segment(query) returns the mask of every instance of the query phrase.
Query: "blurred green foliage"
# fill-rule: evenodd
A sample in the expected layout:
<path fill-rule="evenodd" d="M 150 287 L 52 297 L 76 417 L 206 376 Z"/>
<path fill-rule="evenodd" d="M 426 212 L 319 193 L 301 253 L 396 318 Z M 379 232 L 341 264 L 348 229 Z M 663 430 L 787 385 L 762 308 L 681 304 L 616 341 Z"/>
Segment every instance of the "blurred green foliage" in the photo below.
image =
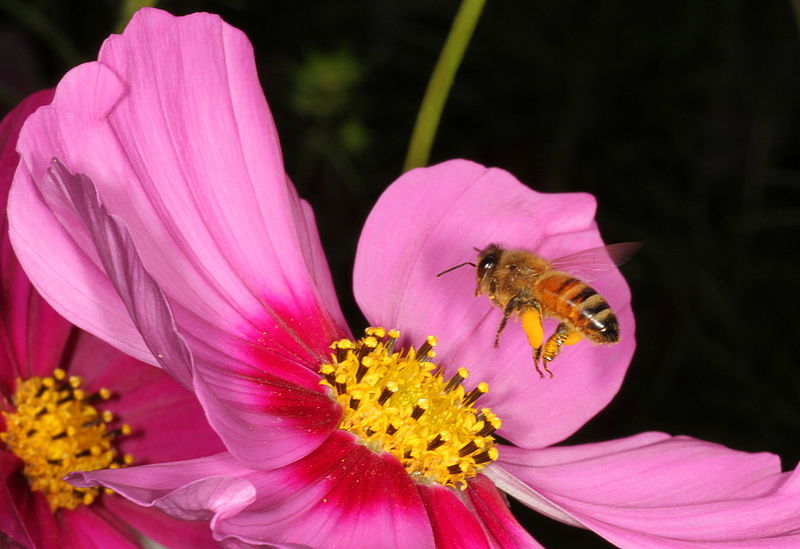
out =
<path fill-rule="evenodd" d="M 592 193 L 598 198 L 598 222 L 607 242 L 641 240 L 645 247 L 624 269 L 632 288 L 638 328 L 638 349 L 625 384 L 613 403 L 570 440 L 574 442 L 601 440 L 653 429 L 691 435 L 747 451 L 770 451 L 781 454 L 788 469 L 800 459 L 800 162 L 800 40 L 790 1 L 736 0 L 641 2 L 634 0 L 579 1 L 507 0 L 488 3 L 452 90 L 433 152 L 434 162 L 459 156 L 507 169 L 539 191 Z M 313 206 L 346 313 L 355 327 L 363 322 L 351 296 L 350 277 L 358 232 L 375 198 L 398 175 L 419 102 L 458 3 L 390 0 L 315 2 L 171 0 L 159 5 L 175 13 L 211 10 L 245 31 L 254 43 L 261 79 L 279 129 L 288 172 L 301 193 Z M 34 89 L 54 85 L 74 59 L 58 48 L 64 40 L 87 61 L 116 23 L 118 3 L 109 0 L 87 4 L 73 0 L 36 0 L 25 4 L 39 27 L 15 12 L 20 0 L 0 0 L 0 9 L 7 16 L 0 26 L 0 98 L 4 111 Z M 592 534 L 565 527 L 515 507 L 536 537 L 549 547 L 604 546 Z M 39 28 L 57 28 L 56 40 Z"/>

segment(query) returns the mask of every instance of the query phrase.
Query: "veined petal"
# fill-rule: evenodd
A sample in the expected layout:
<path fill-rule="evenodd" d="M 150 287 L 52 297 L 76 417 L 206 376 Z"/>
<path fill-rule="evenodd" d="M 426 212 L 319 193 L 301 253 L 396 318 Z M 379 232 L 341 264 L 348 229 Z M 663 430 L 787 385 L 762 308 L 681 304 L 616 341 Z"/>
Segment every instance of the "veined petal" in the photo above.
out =
<path fill-rule="evenodd" d="M 564 348 L 554 365 L 555 378 L 542 380 L 534 371 L 531 350 L 523 331 L 512 323 L 502 335 L 499 348 L 494 347 L 495 335 L 503 313 L 484 296 L 475 298 L 475 269 L 466 267 L 437 278 L 436 273 L 477 257 L 473 247 L 483 248 L 491 243 L 530 250 L 550 259 L 603 245 L 594 221 L 595 201 L 588 194 L 542 194 L 528 189 L 507 172 L 460 160 L 407 172 L 384 192 L 367 220 L 359 242 L 354 273 L 355 297 L 371 324 L 398 327 L 415 342 L 432 332 L 438 337 L 437 360 L 448 369 L 467 367 L 474 379 L 489 382 L 490 392 L 481 400 L 504 420 L 500 434 L 522 447 L 543 447 L 564 439 L 605 406 L 618 391 L 634 348 L 634 325 L 627 284 L 617 271 L 591 283 L 607 300 L 619 318 L 622 342 L 609 346 L 594 346 L 585 341 Z M 547 333 L 555 328 L 550 321 L 545 326 Z"/>
<path fill-rule="evenodd" d="M 19 483 L 9 490 L 18 514 L 23 520 L 28 535 L 33 542 L 33 547 L 40 549 L 60 549 L 61 544 L 60 526 L 50 509 L 46 499 L 40 492 L 32 492 L 29 488 L 27 481 L 22 475 L 14 475 L 12 482 Z"/>
<path fill-rule="evenodd" d="M 102 409 L 111 411 L 116 418 L 132 426 L 133 435 L 120 438 L 117 442 L 118 451 L 133 455 L 136 464 L 154 463 L 189 459 L 219 453 L 225 449 L 219 436 L 212 430 L 194 393 L 179 384 L 161 369 L 149 367 L 122 353 L 101 340 L 83 331 L 78 337 L 67 369 L 70 374 L 81 376 L 84 382 L 83 386 L 90 394 L 103 388 L 108 389 L 114 397 L 102 404 Z"/>
<path fill-rule="evenodd" d="M 251 483 L 243 479 L 251 470 L 241 467 L 237 459 L 227 452 L 197 459 L 116 469 L 71 473 L 65 479 L 76 486 L 94 486 L 101 485 L 112 489 L 119 494 L 139 505 L 157 508 L 176 518 L 184 520 L 211 520 L 212 525 L 221 518 L 236 514 L 251 503 L 255 496 L 255 489 Z"/>
<path fill-rule="evenodd" d="M 255 468 L 272 468 L 291 463 L 313 451 L 338 425 L 341 415 L 341 407 L 324 392 L 305 388 L 264 372 L 244 372 L 240 370 L 208 366 L 195 377 L 194 390 L 215 430 L 225 442 L 227 448 L 247 466 Z"/>
<path fill-rule="evenodd" d="M 253 544 L 298 544 L 312 547 L 343 548 L 357 547 L 383 549 L 414 547 L 422 549 L 434 547 L 431 525 L 414 483 L 396 458 L 388 454 L 379 455 L 354 441 L 352 435 L 336 430 L 319 449 L 298 462 L 279 469 L 259 472 L 249 477 L 259 493 L 253 504 L 242 512 L 219 522 L 215 530 L 218 538 L 228 541 L 232 539 Z"/>
<path fill-rule="evenodd" d="M 491 537 L 492 546 L 501 549 L 537 548 L 541 547 L 519 523 L 511 512 L 505 497 L 485 475 L 478 475 L 470 480 L 466 493 L 473 509 L 480 518 Z"/>
<path fill-rule="evenodd" d="M 800 476 L 796 473 L 781 473 L 778 457 L 767 453 L 749 454 L 688 437 L 672 437 L 658 433 L 645 433 L 634 437 L 594 444 L 529 451 L 515 449 L 501 450 L 502 460 L 497 465 L 529 486 L 530 495 L 512 490 L 513 495 L 534 508 L 539 508 L 538 497 L 548 500 L 581 524 L 618 545 L 666 548 L 693 547 L 793 547 L 800 543 Z M 507 489 L 504 480 L 487 471 L 501 489 Z"/>
<path fill-rule="evenodd" d="M 0 507 L 4 510 L 0 515 L 0 545 L 8 545 L 12 547 L 17 545 L 26 549 L 33 549 L 35 545 L 28 532 L 20 512 L 17 507 L 22 503 L 20 495 L 11 492 L 7 483 L 11 472 L 7 470 L 11 466 L 17 467 L 16 460 L 5 451 L 0 451 L 0 499 Z"/>
<path fill-rule="evenodd" d="M 140 506 L 120 497 L 103 498 L 102 504 L 104 508 L 117 517 L 124 518 L 125 522 L 137 531 L 171 549 L 177 549 L 184 548 L 189 549 L 212 548 L 220 546 L 213 538 L 209 525 L 202 521 L 187 521 L 175 519 L 151 507 Z"/>
<path fill-rule="evenodd" d="M 78 325 L 138 359 L 162 366 L 187 386 L 192 374 L 185 343 L 189 345 L 197 372 L 193 380 L 210 421 L 230 449 L 251 466 L 278 466 L 311 451 L 338 421 L 335 405 L 318 384 L 317 367 L 329 357 L 329 343 L 346 335 L 327 271 L 312 218 L 283 173 L 275 132 L 255 72 L 251 48 L 244 35 L 207 13 L 178 18 L 157 10 L 141 10 L 123 35 L 108 39 L 99 61 L 75 68 L 59 84 L 53 103 L 30 118 L 18 142 L 23 159 L 10 200 L 12 241 L 33 282 L 58 311 Z M 53 156 L 94 183 L 99 191 L 90 193 L 87 185 L 72 185 L 74 192 L 57 191 L 60 177 L 47 176 Z M 113 222 L 95 214 L 102 202 Z M 286 443 L 265 444 L 264 437 L 271 436 Z M 252 401 L 259 383 L 263 389 L 257 403 Z M 288 418 L 276 416 L 278 410 L 289 411 Z M 180 336 L 170 335 L 173 320 Z M 132 263 L 132 250 L 140 257 Z M 298 435 L 294 441 L 285 429 Z"/>
<path fill-rule="evenodd" d="M 213 352 L 214 348 L 195 340 L 194 348 L 204 360 L 195 372 L 193 357 L 183 338 L 176 330 L 171 308 L 163 292 L 143 266 L 127 230 L 116 217 L 109 214 L 99 198 L 91 180 L 81 174 L 73 175 L 55 160 L 47 178 L 46 200 L 56 209 L 72 209 L 89 233 L 99 260 L 152 354 L 171 375 L 185 384 L 191 383 L 211 425 L 230 450 L 249 465 L 262 467 L 277 466 L 293 461 L 313 450 L 338 423 L 340 409 L 318 384 L 318 375 L 305 368 L 296 371 L 312 389 L 291 382 L 299 377 L 288 372 L 281 378 L 261 370 L 270 362 L 254 360 L 252 365 L 234 361 L 236 357 Z"/>
<path fill-rule="evenodd" d="M 437 549 L 458 549 L 462 548 L 477 549 L 487 549 L 491 548 L 491 543 L 475 515 L 464 504 L 452 490 L 441 486 L 430 486 L 419 485 L 418 489 L 431 521 Z"/>
<path fill-rule="evenodd" d="M 61 532 L 60 547 L 67 549 L 105 549 L 111 547 L 122 549 L 139 549 L 140 545 L 132 529 L 112 516 L 103 517 L 97 509 L 90 509 L 85 506 L 80 506 L 75 509 L 61 513 L 58 519 Z"/>
<path fill-rule="evenodd" d="M 72 174 L 58 160 L 54 160 L 53 165 L 45 177 L 45 198 L 53 209 L 73 211 L 89 234 L 103 268 L 118 294 L 150 352 L 167 372 L 185 385 L 189 385 L 193 375 L 192 356 L 182 337 L 177 333 L 171 309 L 162 290 L 144 268 L 126 227 L 117 219 L 111 216 L 100 200 L 93 182 L 83 174 Z"/>
<path fill-rule="evenodd" d="M 43 228 L 15 227 L 15 245 L 33 280 L 57 309 L 77 324 L 141 359 L 148 353 L 129 322 L 121 322 L 121 305 L 97 272 L 98 263 L 70 212 L 57 212 L 59 225 L 38 205 L 31 185 L 41 185 L 51 157 L 59 157 L 73 173 L 84 173 L 94 181 L 107 208 L 127 225 L 145 266 L 168 297 L 182 333 L 204 341 L 226 354 L 233 348 L 258 347 L 258 337 L 304 342 L 286 351 L 296 356 L 294 364 L 281 364 L 282 368 L 303 367 L 313 371 L 327 353 L 330 342 L 345 334 L 345 325 L 326 278 L 327 267 L 309 218 L 283 170 L 276 133 L 256 75 L 251 46 L 243 34 L 209 13 L 177 18 L 155 9 L 139 10 L 124 34 L 107 39 L 98 61 L 74 69 L 60 83 L 53 104 L 30 119 L 19 145 L 24 164 L 18 179 L 27 180 L 27 192 L 20 191 L 17 201 L 34 210 Z M 305 330 L 300 319 L 315 316 L 315 330 Z M 80 303 L 88 298 L 93 307 Z"/>
<path fill-rule="evenodd" d="M 13 253 L 8 236 L 8 222 L 5 207 L 0 214 L 0 288 L 3 306 L 0 316 L 0 343 L 4 350 L 0 354 L 0 394 L 10 394 L 14 389 L 14 380 L 18 377 L 26 378 L 38 375 L 47 375 L 57 363 L 71 328 L 70 324 L 60 316 L 35 292 Z M 28 97 L 4 117 L 0 125 L 0 204 L 7 204 L 8 193 L 19 159 L 15 147 L 20 130 L 27 117 L 41 106 L 49 103 L 53 96 L 53 90 L 44 90 Z M 36 334 L 35 340 L 29 336 L 30 332 Z"/>
<path fill-rule="evenodd" d="M 144 343 L 115 288 L 104 272 L 95 248 L 85 227 L 76 219 L 72 225 L 73 231 L 65 229 L 49 209 L 28 171 L 21 162 L 9 198 L 10 238 L 17 256 L 39 293 L 61 314 L 80 327 L 94 334 L 135 358 L 153 364 L 157 362 Z M 61 242 L 57 247 L 38 249 L 43 242 Z M 81 235 L 81 245 L 73 238 Z M 35 217 L 36 223 L 28 222 Z"/>

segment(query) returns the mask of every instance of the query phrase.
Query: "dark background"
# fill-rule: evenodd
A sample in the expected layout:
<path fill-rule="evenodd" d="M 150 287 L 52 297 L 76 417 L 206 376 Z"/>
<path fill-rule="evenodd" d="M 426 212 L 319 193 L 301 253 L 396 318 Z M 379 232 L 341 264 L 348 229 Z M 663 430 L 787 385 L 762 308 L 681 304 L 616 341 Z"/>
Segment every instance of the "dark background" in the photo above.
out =
<path fill-rule="evenodd" d="M 690 435 L 747 451 L 770 451 L 782 455 L 784 468 L 794 468 L 800 457 L 800 376 L 797 369 L 800 338 L 800 204 L 798 26 L 790 1 L 744 0 L 645 2 L 638 0 L 571 1 L 489 0 L 456 81 L 434 146 L 432 163 L 457 156 L 505 168 L 540 192 L 587 191 L 599 198 L 598 223 L 607 242 L 639 240 L 645 247 L 623 268 L 632 287 L 639 345 L 624 386 L 615 401 L 568 442 L 599 441 L 653 429 Z M 247 33 L 255 45 L 261 80 L 278 125 L 289 175 L 314 208 L 344 308 L 354 328 L 364 325 L 349 286 L 359 229 L 378 195 L 399 174 L 415 115 L 431 70 L 458 6 L 457 1 L 393 0 L 294 2 L 231 0 L 175 1 L 158 4 L 175 13 L 214 11 Z M 100 43 L 117 26 L 118 1 L 0 0 L 0 111 L 5 112 L 31 91 L 54 85 L 73 64 L 95 58 Z M 514 510 L 538 540 L 549 547 L 605 547 L 594 534 L 567 527 L 516 506 Z"/>

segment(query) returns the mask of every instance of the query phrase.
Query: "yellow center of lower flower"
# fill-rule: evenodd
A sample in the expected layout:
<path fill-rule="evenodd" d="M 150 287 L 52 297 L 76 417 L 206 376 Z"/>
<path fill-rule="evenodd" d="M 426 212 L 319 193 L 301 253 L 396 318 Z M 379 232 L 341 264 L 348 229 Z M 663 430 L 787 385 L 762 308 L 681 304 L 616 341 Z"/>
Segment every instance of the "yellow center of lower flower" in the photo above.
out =
<path fill-rule="evenodd" d="M 331 362 L 323 364 L 320 369 L 323 379 L 320 383 L 332 388 L 344 412 L 339 428 L 356 434 L 366 446 L 376 452 L 389 452 L 398 458 L 412 477 L 421 482 L 433 482 L 462 489 L 466 487 L 466 479 L 475 475 L 499 455 L 492 435 L 501 425 L 500 419 L 487 408 L 477 409 L 473 406 L 477 399 L 488 391 L 488 384 L 481 382 L 468 392 L 461 383 L 470 375 L 463 367 L 446 380 L 441 369 L 431 362 L 436 339 L 430 335 L 419 349 L 394 350 L 400 332 L 378 328 L 366 328 L 366 336 L 357 341 L 339 340 L 330 345 L 334 351 Z"/>
<path fill-rule="evenodd" d="M 76 488 L 61 479 L 69 473 L 75 471 L 90 471 L 105 468 L 116 468 L 131 463 L 133 457 L 126 455 L 119 457 L 112 444 L 116 437 L 130 433 L 130 425 L 124 424 L 113 430 L 108 430 L 106 425 L 114 419 L 110 411 L 99 411 L 92 405 L 111 396 L 106 388 L 90 395 L 81 390 L 82 379 L 76 376 L 68 377 L 62 369 L 56 369 L 51 377 L 33 377 L 26 380 L 17 379 L 17 387 L 13 400 L 15 412 L 2 412 L 8 429 L 0 434 L 0 439 L 24 464 L 23 470 L 33 491 L 43 491 L 52 511 L 62 508 L 73 509 L 81 504 L 90 505 L 100 493 L 101 488 Z"/>

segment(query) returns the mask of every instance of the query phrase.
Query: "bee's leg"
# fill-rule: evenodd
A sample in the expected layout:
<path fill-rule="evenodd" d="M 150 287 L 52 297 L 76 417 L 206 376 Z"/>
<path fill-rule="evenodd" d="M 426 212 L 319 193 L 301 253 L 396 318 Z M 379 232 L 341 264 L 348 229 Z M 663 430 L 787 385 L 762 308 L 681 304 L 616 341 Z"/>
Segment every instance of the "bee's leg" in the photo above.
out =
<path fill-rule="evenodd" d="M 575 334 L 570 332 L 569 327 L 564 323 L 560 323 L 555 331 L 548 339 L 543 346 L 541 354 L 543 368 L 549 375 L 552 379 L 553 375 L 548 366 L 558 355 L 562 346 L 566 342 L 574 343 L 578 340 L 573 341 Z"/>
<path fill-rule="evenodd" d="M 576 330 L 569 332 L 567 339 L 563 340 L 563 345 L 572 345 L 577 343 L 583 339 L 583 336 Z"/>
<path fill-rule="evenodd" d="M 538 301 L 527 299 L 523 296 L 518 294 L 509 300 L 503 309 L 504 315 L 498 328 L 496 335 L 494 346 L 499 347 L 499 338 L 501 333 L 505 328 L 509 319 L 513 313 L 523 309 L 527 309 L 522 315 L 523 323 L 523 327 L 525 327 L 525 321 L 524 316 L 528 311 L 531 306 L 536 307 L 540 314 L 541 310 Z M 541 345 L 541 337 L 540 339 L 539 345 Z"/>
<path fill-rule="evenodd" d="M 510 317 L 512 313 L 508 311 L 508 307 L 504 311 L 504 315 L 497 330 L 495 339 L 494 343 L 494 347 L 499 347 L 499 340 L 501 332 L 504 330 Z"/>
<path fill-rule="evenodd" d="M 521 299 L 519 294 L 508 301 L 503 310 L 504 315 L 497 330 L 494 344 L 495 348 L 499 346 L 499 340 L 501 332 L 504 330 L 510 317 L 521 305 Z"/>
<path fill-rule="evenodd" d="M 544 375 L 542 371 L 539 366 L 540 361 L 542 352 L 542 347 L 540 346 L 538 347 L 533 347 L 532 350 L 533 359 L 535 368 L 540 378 L 544 378 Z M 550 373 L 550 374 L 552 378 L 552 373 Z"/>

